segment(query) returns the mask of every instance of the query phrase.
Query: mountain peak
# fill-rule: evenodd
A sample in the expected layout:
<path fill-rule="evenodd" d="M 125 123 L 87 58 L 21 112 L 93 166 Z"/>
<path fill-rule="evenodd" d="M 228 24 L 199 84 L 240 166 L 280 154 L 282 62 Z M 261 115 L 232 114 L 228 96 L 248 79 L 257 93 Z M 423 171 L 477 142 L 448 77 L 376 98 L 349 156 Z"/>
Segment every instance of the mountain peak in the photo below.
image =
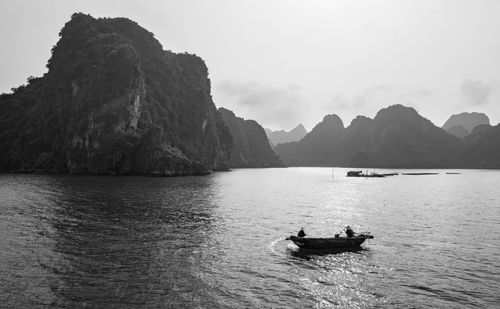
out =
<path fill-rule="evenodd" d="M 421 116 L 414 108 L 401 105 L 401 104 L 394 105 L 381 109 L 377 114 L 374 119 L 374 120 L 380 124 L 387 124 L 391 123 L 394 124 L 398 124 L 414 126 L 420 126 L 424 122 L 430 125 L 432 124 L 429 120 Z"/>
<path fill-rule="evenodd" d="M 230 110 L 223 107 L 219 107 L 218 109 L 219 113 L 224 114 L 226 114 L 232 117 L 236 117 L 233 111 Z"/>
<path fill-rule="evenodd" d="M 356 118 L 352 120 L 350 126 L 353 127 L 358 126 L 365 123 L 368 123 L 374 120 L 365 116 L 359 115 L 355 117 Z"/>
<path fill-rule="evenodd" d="M 324 123 L 337 124 L 341 124 L 343 128 L 343 122 L 339 116 L 335 114 L 327 114 L 329 115 L 325 115 L 322 122 Z"/>
<path fill-rule="evenodd" d="M 416 110 L 414 108 L 405 106 L 400 104 L 396 104 L 390 106 L 386 108 L 381 109 L 377 114 L 375 118 L 376 119 L 381 117 L 394 116 L 398 115 L 400 116 L 404 115 L 409 116 L 420 116 Z"/>
<path fill-rule="evenodd" d="M 324 135 L 324 134 L 328 135 L 332 132 L 335 132 L 340 131 L 344 129 L 344 125 L 343 122 L 340 117 L 335 114 L 329 114 L 325 116 L 324 116 L 323 120 L 319 123 L 311 130 L 307 136 L 309 136 Z"/>
<path fill-rule="evenodd" d="M 304 128 L 303 124 L 298 124 L 295 128 L 290 131 L 290 132 L 298 130 L 296 131 L 306 131 L 305 126 Z"/>
<path fill-rule="evenodd" d="M 489 119 L 487 115 L 483 113 L 473 112 L 462 112 L 464 113 L 455 114 L 450 117 L 444 124 L 442 128 L 451 134 L 457 135 L 452 132 L 456 132 L 452 128 L 459 126 L 463 127 L 467 132 L 468 135 L 473 129 L 479 125 L 485 124 L 489 125 L 490 123 Z"/>

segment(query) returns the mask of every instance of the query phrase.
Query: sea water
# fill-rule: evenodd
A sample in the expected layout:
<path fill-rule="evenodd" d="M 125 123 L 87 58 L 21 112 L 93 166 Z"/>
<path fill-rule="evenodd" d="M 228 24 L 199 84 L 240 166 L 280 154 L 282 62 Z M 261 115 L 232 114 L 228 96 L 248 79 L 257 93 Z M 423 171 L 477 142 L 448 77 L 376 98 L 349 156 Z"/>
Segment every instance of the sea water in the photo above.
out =
<path fill-rule="evenodd" d="M 0 306 L 16 308 L 73 308 L 77 307 L 126 308 L 283 308 L 370 308 L 499 307 L 500 300 L 500 170 L 429 170 L 439 175 L 412 176 L 402 175 L 383 178 L 347 178 L 347 168 L 284 168 L 280 169 L 241 169 L 204 176 L 171 178 L 84 176 L 61 176 L 0 174 Z M 348 224 L 357 232 L 370 231 L 375 238 L 365 242 L 360 250 L 326 254 L 303 252 L 285 238 L 303 228 L 310 237 L 327 237 L 339 233 Z M 395 170 L 375 170 L 381 173 Z"/>

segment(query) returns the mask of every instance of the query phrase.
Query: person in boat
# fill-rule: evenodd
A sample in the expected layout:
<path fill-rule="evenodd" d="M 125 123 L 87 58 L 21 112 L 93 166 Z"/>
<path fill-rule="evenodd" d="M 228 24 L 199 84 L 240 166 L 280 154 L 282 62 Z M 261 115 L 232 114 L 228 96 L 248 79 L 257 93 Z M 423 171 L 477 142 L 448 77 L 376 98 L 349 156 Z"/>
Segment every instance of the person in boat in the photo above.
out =
<path fill-rule="evenodd" d="M 305 237 L 306 235 L 304 231 L 304 230 L 303 226 L 298 233 L 297 236 L 300 237 Z"/>
<path fill-rule="evenodd" d="M 345 229 L 345 234 L 346 232 L 347 237 L 353 237 L 355 233 L 354 233 L 353 229 L 349 226 L 348 225 Z"/>

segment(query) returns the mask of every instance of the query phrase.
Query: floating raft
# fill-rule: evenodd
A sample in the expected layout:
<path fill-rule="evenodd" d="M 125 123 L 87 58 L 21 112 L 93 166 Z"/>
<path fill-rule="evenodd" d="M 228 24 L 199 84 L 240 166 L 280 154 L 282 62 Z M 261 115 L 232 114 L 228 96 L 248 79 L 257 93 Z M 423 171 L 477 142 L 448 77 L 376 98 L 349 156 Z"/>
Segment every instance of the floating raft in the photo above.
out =
<path fill-rule="evenodd" d="M 437 175 L 440 173 L 424 172 L 422 173 L 402 173 L 402 175 Z"/>
<path fill-rule="evenodd" d="M 391 173 L 374 173 L 376 172 L 368 173 L 362 173 L 362 171 L 349 171 L 346 176 L 349 177 L 357 177 L 376 178 L 380 178 L 390 176 L 400 175 L 399 174 L 395 172 Z"/>

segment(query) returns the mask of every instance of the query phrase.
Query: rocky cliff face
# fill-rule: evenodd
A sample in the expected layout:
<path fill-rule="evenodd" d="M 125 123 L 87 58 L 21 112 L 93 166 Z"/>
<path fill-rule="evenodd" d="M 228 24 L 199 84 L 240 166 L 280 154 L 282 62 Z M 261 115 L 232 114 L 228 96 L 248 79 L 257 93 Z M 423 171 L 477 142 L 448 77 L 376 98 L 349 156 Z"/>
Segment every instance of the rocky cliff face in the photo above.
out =
<path fill-rule="evenodd" d="M 301 140 L 307 133 L 307 132 L 302 124 L 299 124 L 298 126 L 288 132 L 283 130 L 276 131 L 272 131 L 268 129 L 265 129 L 268 138 L 272 146 L 273 145 L 277 145 L 277 144 L 290 142 L 297 141 Z"/>
<path fill-rule="evenodd" d="M 445 167 L 459 167 L 462 163 L 460 154 L 463 149 L 463 143 L 457 138 L 450 135 L 421 116 L 412 108 L 405 107 L 401 105 L 395 105 L 381 110 L 374 119 L 360 116 L 353 120 L 349 127 L 344 129 L 338 117 L 328 116 L 314 129 L 299 142 L 277 145 L 276 151 L 286 164 L 296 166 L 345 166 L 368 167 L 416 168 Z"/>
<path fill-rule="evenodd" d="M 233 112 L 224 108 L 219 108 L 219 112 L 223 119 L 225 124 L 228 128 L 230 133 L 233 138 L 233 145 L 229 161 L 230 167 L 238 168 L 259 167 L 283 167 L 283 164 L 277 155 L 273 151 L 270 146 L 264 130 L 258 123 L 252 120 L 247 120 L 235 116 Z"/>
<path fill-rule="evenodd" d="M 205 173 L 209 170 L 227 169 L 231 142 L 231 138 L 211 98 L 207 69 L 202 59 L 191 54 L 177 54 L 164 50 L 153 34 L 142 28 L 134 22 L 124 18 L 98 19 L 82 14 L 75 14 L 60 32 L 60 38 L 47 65 L 49 71 L 42 77 L 29 80 L 29 84 L 18 88 L 13 94 L 0 96 L 0 168 L 4 170 L 86 173 L 176 175 Z"/>
<path fill-rule="evenodd" d="M 482 113 L 473 112 L 471 113 L 463 112 L 465 113 L 456 114 L 452 115 L 444 124 L 442 128 L 449 133 L 458 137 L 463 138 L 469 134 L 476 127 L 484 124 L 488 125 L 490 124 L 488 116 Z"/>

